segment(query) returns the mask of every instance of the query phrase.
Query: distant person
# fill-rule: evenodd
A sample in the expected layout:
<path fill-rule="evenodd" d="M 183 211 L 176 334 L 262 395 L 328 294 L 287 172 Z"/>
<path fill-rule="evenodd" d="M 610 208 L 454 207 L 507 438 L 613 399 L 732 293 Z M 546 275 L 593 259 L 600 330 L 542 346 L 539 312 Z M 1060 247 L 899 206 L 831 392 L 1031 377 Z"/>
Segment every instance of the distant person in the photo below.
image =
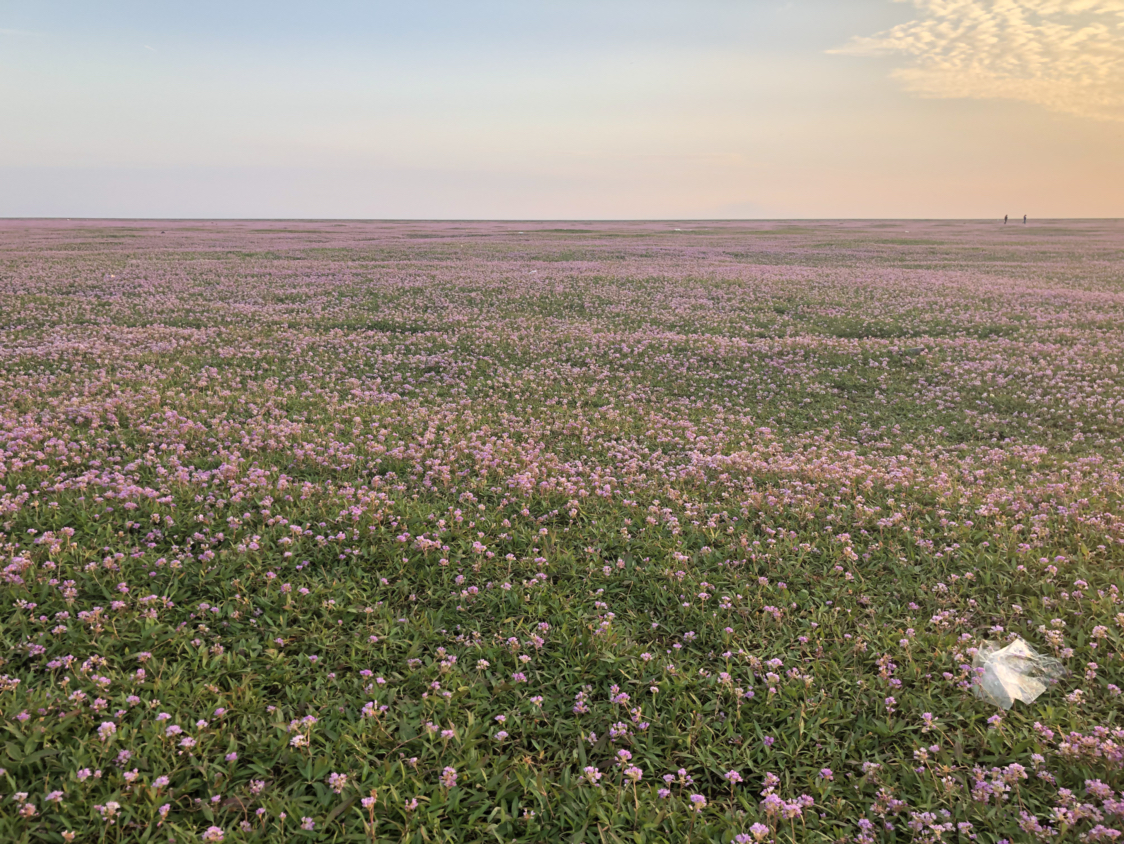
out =
<path fill-rule="evenodd" d="M 1008 222 L 1008 215 L 1005 215 L 1004 220 L 1004 224 L 1005 226 Z"/>
<path fill-rule="evenodd" d="M 1028 224 L 1027 223 L 1027 215 L 1024 214 L 1023 221 L 1024 225 Z"/>

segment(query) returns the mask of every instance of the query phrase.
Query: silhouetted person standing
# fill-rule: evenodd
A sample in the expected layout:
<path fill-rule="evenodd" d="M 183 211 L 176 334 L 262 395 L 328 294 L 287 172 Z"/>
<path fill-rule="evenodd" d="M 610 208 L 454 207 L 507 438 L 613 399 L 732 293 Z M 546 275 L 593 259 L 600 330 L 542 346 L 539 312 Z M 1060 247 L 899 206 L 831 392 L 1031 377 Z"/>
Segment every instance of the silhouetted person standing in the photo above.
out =
<path fill-rule="evenodd" d="M 1005 226 L 1008 222 L 1008 215 L 1005 215 L 1004 220 L 1004 221 Z"/>
<path fill-rule="evenodd" d="M 1027 215 L 1024 214 L 1023 221 L 1024 225 L 1028 224 L 1027 223 Z"/>

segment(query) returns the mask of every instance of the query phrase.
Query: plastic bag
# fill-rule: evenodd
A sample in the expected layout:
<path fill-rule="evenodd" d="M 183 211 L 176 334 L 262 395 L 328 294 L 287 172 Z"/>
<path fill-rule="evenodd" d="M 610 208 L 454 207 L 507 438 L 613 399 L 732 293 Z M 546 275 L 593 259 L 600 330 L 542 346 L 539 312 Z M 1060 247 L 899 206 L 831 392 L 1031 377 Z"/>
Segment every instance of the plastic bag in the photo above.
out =
<path fill-rule="evenodd" d="M 1030 704 L 1044 692 L 1050 683 L 1065 675 L 1065 670 L 1060 661 L 1054 658 L 1040 655 L 1021 638 L 1017 638 L 1005 646 L 988 640 L 982 643 L 973 659 L 973 666 L 977 675 L 973 690 L 976 697 L 994 704 L 1006 710 L 1011 708 L 1015 699 Z"/>

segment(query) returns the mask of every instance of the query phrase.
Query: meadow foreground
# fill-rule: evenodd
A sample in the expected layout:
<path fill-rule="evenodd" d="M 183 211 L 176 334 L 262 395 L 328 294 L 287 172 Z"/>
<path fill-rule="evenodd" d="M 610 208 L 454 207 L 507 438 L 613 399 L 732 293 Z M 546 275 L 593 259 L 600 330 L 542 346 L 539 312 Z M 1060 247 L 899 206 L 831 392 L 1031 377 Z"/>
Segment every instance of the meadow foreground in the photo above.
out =
<path fill-rule="evenodd" d="M 0 708 L 0 841 L 795 842 L 1115 841 L 1124 829 L 1124 370 L 1124 225 L 1117 223 L 654 223 L 632 224 L 61 222 L 0 222 Z M 1018 635 L 1069 672 L 1035 702 L 1005 711 L 972 695 L 975 649 Z"/>

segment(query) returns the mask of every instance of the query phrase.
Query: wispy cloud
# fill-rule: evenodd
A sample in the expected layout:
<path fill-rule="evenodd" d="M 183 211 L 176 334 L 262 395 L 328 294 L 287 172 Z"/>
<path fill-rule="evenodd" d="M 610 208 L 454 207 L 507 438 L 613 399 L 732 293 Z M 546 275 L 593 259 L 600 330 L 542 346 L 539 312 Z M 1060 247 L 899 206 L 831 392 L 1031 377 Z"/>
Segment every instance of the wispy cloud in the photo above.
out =
<path fill-rule="evenodd" d="M 906 63 L 892 72 L 908 90 L 922 96 L 942 98 L 999 98 L 1026 101 L 1057 111 L 1103 120 L 1124 120 L 1124 0 L 910 0 L 922 11 L 917 19 L 868 37 L 859 37 L 831 53 L 870 56 L 889 55 L 902 57 Z"/>

